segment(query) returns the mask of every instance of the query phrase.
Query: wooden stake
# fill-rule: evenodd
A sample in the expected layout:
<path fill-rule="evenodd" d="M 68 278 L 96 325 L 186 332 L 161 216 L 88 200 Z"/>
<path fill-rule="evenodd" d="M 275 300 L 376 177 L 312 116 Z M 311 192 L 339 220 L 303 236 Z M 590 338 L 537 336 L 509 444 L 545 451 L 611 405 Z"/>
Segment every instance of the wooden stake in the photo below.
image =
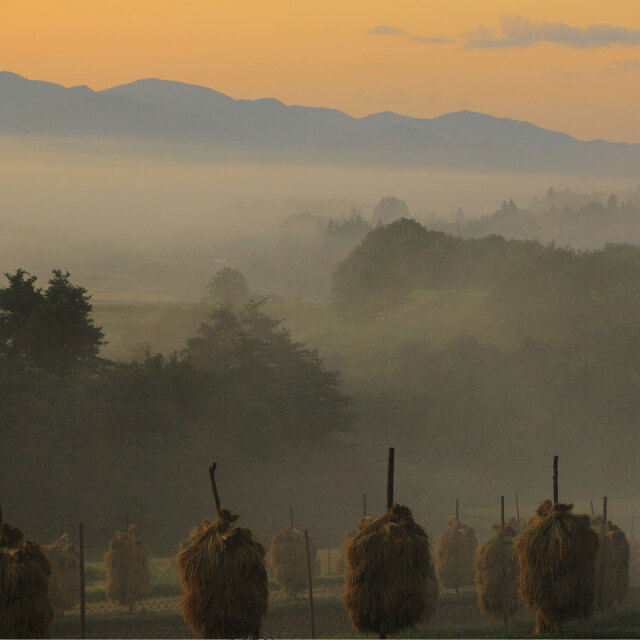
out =
<path fill-rule="evenodd" d="M 554 456 L 554 462 L 553 466 L 554 470 L 553 483 L 553 496 L 554 504 L 558 504 L 558 456 Z"/>
<path fill-rule="evenodd" d="M 591 510 L 592 516 L 595 516 L 594 508 L 593 504 L 593 500 L 591 500 L 590 503 Z"/>
<path fill-rule="evenodd" d="M 460 499 L 456 498 L 456 503 L 455 510 L 456 514 L 455 516 L 457 521 L 459 521 L 459 500 Z"/>
<path fill-rule="evenodd" d="M 501 496 L 501 529 L 504 529 L 505 525 L 505 515 L 504 500 L 504 496 Z"/>
<path fill-rule="evenodd" d="M 519 506 L 518 495 L 518 491 L 515 492 L 516 510 L 516 516 L 517 524 L 519 527 L 520 517 Z"/>
<path fill-rule="evenodd" d="M 86 638 L 86 608 L 85 585 L 84 546 L 83 523 L 79 523 L 79 541 L 80 563 L 80 638 L 82 639 Z"/>
<path fill-rule="evenodd" d="M 393 508 L 394 500 L 394 448 L 389 448 L 388 455 L 388 463 L 387 486 L 387 510 L 391 510 Z"/>
<path fill-rule="evenodd" d="M 315 627 L 314 616 L 313 597 L 312 576 L 310 554 L 309 548 L 308 531 L 305 529 L 306 556 L 307 556 L 308 579 L 309 591 L 309 606 L 311 629 L 311 638 L 315 640 Z"/>
<path fill-rule="evenodd" d="M 367 512 L 367 495 L 365 492 L 362 496 L 362 516 L 366 518 Z"/>
<path fill-rule="evenodd" d="M 210 480 L 215 502 L 216 508 L 217 513 L 219 514 L 221 510 L 221 504 L 219 496 L 215 479 L 215 474 L 217 463 L 213 462 L 211 467 L 209 468 L 209 472 Z"/>
<path fill-rule="evenodd" d="M 604 598 L 604 592 L 605 588 L 604 581 L 604 568 L 608 561 L 606 556 L 607 548 L 605 544 L 607 523 L 607 497 L 603 497 L 603 505 L 602 520 L 600 534 L 601 545 L 597 567 L 596 579 L 597 581 L 597 604 L 602 605 Z"/>

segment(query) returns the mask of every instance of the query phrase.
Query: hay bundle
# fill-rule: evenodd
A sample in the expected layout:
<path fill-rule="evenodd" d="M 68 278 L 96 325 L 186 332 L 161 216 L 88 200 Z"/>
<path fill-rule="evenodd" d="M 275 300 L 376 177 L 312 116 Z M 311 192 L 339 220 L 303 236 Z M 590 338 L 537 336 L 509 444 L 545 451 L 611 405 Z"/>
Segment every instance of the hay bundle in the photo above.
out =
<path fill-rule="evenodd" d="M 135 526 L 131 525 L 127 532 L 117 531 L 109 544 L 109 550 L 105 556 L 106 570 L 106 593 L 108 601 L 123 606 L 129 606 L 131 611 L 136 602 L 147 597 L 150 592 L 150 581 L 149 552 L 145 543 L 135 535 Z"/>
<path fill-rule="evenodd" d="M 51 574 L 49 584 L 49 595 L 54 610 L 61 613 L 71 609 L 79 603 L 80 597 L 79 571 L 80 563 L 80 553 L 78 547 L 70 542 L 67 534 L 63 534 L 58 540 L 45 548 L 51 569 Z"/>
<path fill-rule="evenodd" d="M 619 527 L 607 521 L 603 536 L 603 520 L 602 515 L 592 519 L 592 527 L 599 535 L 600 545 L 596 559 L 596 583 L 594 607 L 599 610 L 607 610 L 624 601 L 626 597 L 629 585 L 630 547 L 625 534 Z"/>
<path fill-rule="evenodd" d="M 495 535 L 478 548 L 475 565 L 479 607 L 480 611 L 506 624 L 518 608 L 518 566 L 513 547 L 515 532 L 511 527 L 498 525 L 494 525 Z"/>
<path fill-rule="evenodd" d="M 0 521 L 0 638 L 50 638 L 53 614 L 49 597 L 48 586 L 50 571 L 49 563 L 40 545 L 36 542 L 24 540 L 22 532 L 17 528 Z"/>
<path fill-rule="evenodd" d="M 308 587 L 308 575 L 305 534 L 293 528 L 289 527 L 273 536 L 271 543 L 270 561 L 274 574 L 275 581 L 283 590 L 286 597 L 291 598 L 297 597 L 298 593 Z M 312 575 L 318 571 L 317 561 L 317 547 L 309 535 L 309 549 L 312 571 Z"/>
<path fill-rule="evenodd" d="M 381 517 L 361 522 L 360 528 L 346 546 L 346 588 L 343 599 L 355 629 L 360 633 L 377 633 L 382 637 L 399 632 L 414 625 L 424 616 L 435 607 L 433 584 L 429 582 L 431 560 L 429 539 L 424 529 L 415 522 L 409 509 L 405 506 L 396 504 Z"/>
<path fill-rule="evenodd" d="M 336 573 L 344 573 L 345 569 L 345 560 L 346 548 L 351 539 L 355 536 L 358 530 L 356 529 L 345 532 L 345 540 L 343 544 L 341 549 L 341 553 L 337 559 L 336 568 Z M 366 524 L 372 521 L 374 519 L 369 516 L 363 516 L 360 521 L 359 528 L 362 528 Z"/>
<path fill-rule="evenodd" d="M 510 528 L 517 534 L 525 529 L 527 524 L 526 520 L 522 519 L 519 520 L 512 516 L 507 523 L 506 521 L 506 526 Z"/>
<path fill-rule="evenodd" d="M 460 587 L 473 585 L 475 581 L 475 561 L 477 542 L 474 530 L 455 518 L 451 518 L 447 524 L 447 528 L 438 538 L 436 548 L 436 561 L 435 568 L 440 587 L 458 590 Z"/>
<path fill-rule="evenodd" d="M 221 508 L 215 521 L 204 521 L 191 532 L 189 546 L 180 552 L 177 561 L 181 585 L 186 592 L 182 602 L 182 615 L 197 638 L 259 638 L 262 620 L 266 613 L 268 598 L 267 575 L 264 563 L 265 552 L 263 546 L 255 540 L 250 530 L 233 526 L 238 517 L 227 509 Z"/>
<path fill-rule="evenodd" d="M 595 578 L 595 560 L 599 545 L 598 535 L 591 529 L 589 516 L 571 514 L 572 504 L 555 503 L 546 500 L 538 508 L 534 517 L 530 519 L 525 530 L 517 537 L 514 545 L 519 561 L 520 576 L 519 593 L 524 603 L 532 610 L 537 610 L 537 632 L 561 632 L 565 621 L 572 618 L 584 618 L 590 616 L 593 609 Z"/>

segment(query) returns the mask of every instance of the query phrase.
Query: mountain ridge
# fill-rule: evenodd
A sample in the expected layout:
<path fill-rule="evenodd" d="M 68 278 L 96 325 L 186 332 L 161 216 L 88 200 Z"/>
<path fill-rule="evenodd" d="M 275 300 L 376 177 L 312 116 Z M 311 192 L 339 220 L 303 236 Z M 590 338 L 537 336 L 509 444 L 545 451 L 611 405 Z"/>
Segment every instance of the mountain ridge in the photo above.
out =
<path fill-rule="evenodd" d="M 0 135 L 25 135 L 144 140 L 159 144 L 196 145 L 202 153 L 223 158 L 254 156 L 263 160 L 282 160 L 425 166 L 457 169 L 527 171 L 558 171 L 581 173 L 637 174 L 640 170 L 640 144 L 600 140 L 581 140 L 563 132 L 549 130 L 529 122 L 466 110 L 447 113 L 431 118 L 418 118 L 387 111 L 355 117 L 336 109 L 286 104 L 276 98 L 236 99 L 216 90 L 199 85 L 155 78 L 144 78 L 98 91 L 84 85 L 69 87 L 46 81 L 31 80 L 9 71 L 0 73 Z"/>

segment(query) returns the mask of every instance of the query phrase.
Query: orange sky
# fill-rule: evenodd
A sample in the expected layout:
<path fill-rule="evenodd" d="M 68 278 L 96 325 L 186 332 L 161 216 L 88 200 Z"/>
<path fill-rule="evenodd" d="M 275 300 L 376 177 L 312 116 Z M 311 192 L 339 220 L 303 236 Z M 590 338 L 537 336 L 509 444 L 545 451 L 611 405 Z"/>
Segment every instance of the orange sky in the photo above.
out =
<path fill-rule="evenodd" d="M 139 0 L 0 0 L 0 68 L 34 79 L 50 80 L 66 85 L 87 84 L 96 90 L 144 77 L 159 77 L 206 85 L 237 98 L 277 97 L 286 103 L 333 107 L 358 116 L 385 109 L 425 118 L 464 108 L 524 120 L 581 137 L 640 142 L 640 12 L 638 0 L 438 0 Z M 493 32 L 492 38 L 512 38 L 498 27 L 504 14 L 515 14 L 533 26 L 534 36 L 523 45 L 468 49 L 463 34 L 485 27 Z M 605 29 L 604 40 L 594 43 L 589 25 L 621 26 L 622 30 Z M 543 23 L 569 24 L 582 46 L 567 45 L 566 28 Z M 379 25 L 396 28 L 398 35 L 365 33 Z M 418 42 L 413 37 L 450 39 L 449 43 Z"/>

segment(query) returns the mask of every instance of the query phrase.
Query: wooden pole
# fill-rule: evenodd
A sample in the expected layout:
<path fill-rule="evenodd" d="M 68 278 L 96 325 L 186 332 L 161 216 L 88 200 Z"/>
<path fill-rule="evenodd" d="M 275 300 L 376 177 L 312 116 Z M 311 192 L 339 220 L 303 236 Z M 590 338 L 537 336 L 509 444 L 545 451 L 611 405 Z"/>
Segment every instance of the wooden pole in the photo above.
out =
<path fill-rule="evenodd" d="M 455 515 L 457 521 L 459 521 L 459 500 L 460 499 L 456 498 Z"/>
<path fill-rule="evenodd" d="M 362 517 L 366 517 L 367 513 L 367 495 L 365 492 L 362 496 Z"/>
<path fill-rule="evenodd" d="M 309 592 L 309 606 L 311 629 L 311 638 L 315 640 L 315 626 L 314 617 L 313 596 L 312 575 L 310 555 L 309 547 L 308 532 L 306 529 L 305 532 L 306 554 L 307 560 L 308 578 Z"/>
<path fill-rule="evenodd" d="M 558 456 L 554 456 L 554 461 L 553 466 L 554 470 L 553 483 L 553 498 L 554 504 L 558 504 Z"/>
<path fill-rule="evenodd" d="M 86 609 L 85 586 L 84 546 L 83 523 L 79 523 L 79 541 L 80 563 L 80 638 L 82 639 L 86 638 Z"/>
<path fill-rule="evenodd" d="M 290 506 L 290 529 L 293 530 L 294 526 L 293 512 L 293 508 L 294 507 Z"/>
<path fill-rule="evenodd" d="M 393 506 L 394 500 L 394 448 L 389 448 L 388 453 L 388 462 L 387 485 L 387 510 L 391 510 Z"/>
<path fill-rule="evenodd" d="M 501 496 L 501 529 L 504 529 L 505 525 L 505 511 L 504 496 Z"/>
<path fill-rule="evenodd" d="M 516 510 L 516 518 L 517 524 L 519 527 L 520 517 L 519 506 L 518 495 L 518 491 L 515 492 Z"/>
<path fill-rule="evenodd" d="M 595 516 L 594 508 L 593 504 L 593 500 L 591 500 L 590 503 L 590 505 L 592 516 Z"/>
<path fill-rule="evenodd" d="M 210 480 L 215 502 L 216 508 L 217 513 L 219 514 L 221 510 L 221 504 L 219 496 L 215 479 L 215 474 L 217 463 L 213 462 L 211 467 L 209 468 L 209 472 Z"/>
<path fill-rule="evenodd" d="M 605 545 L 607 524 L 607 497 L 603 497 L 603 503 L 602 520 L 600 534 L 601 547 L 599 553 L 596 580 L 597 578 L 597 600 L 596 605 L 602 606 L 604 598 L 605 585 L 604 584 L 604 577 L 605 567 L 607 563 L 606 553 L 607 551 L 607 545 Z"/>

